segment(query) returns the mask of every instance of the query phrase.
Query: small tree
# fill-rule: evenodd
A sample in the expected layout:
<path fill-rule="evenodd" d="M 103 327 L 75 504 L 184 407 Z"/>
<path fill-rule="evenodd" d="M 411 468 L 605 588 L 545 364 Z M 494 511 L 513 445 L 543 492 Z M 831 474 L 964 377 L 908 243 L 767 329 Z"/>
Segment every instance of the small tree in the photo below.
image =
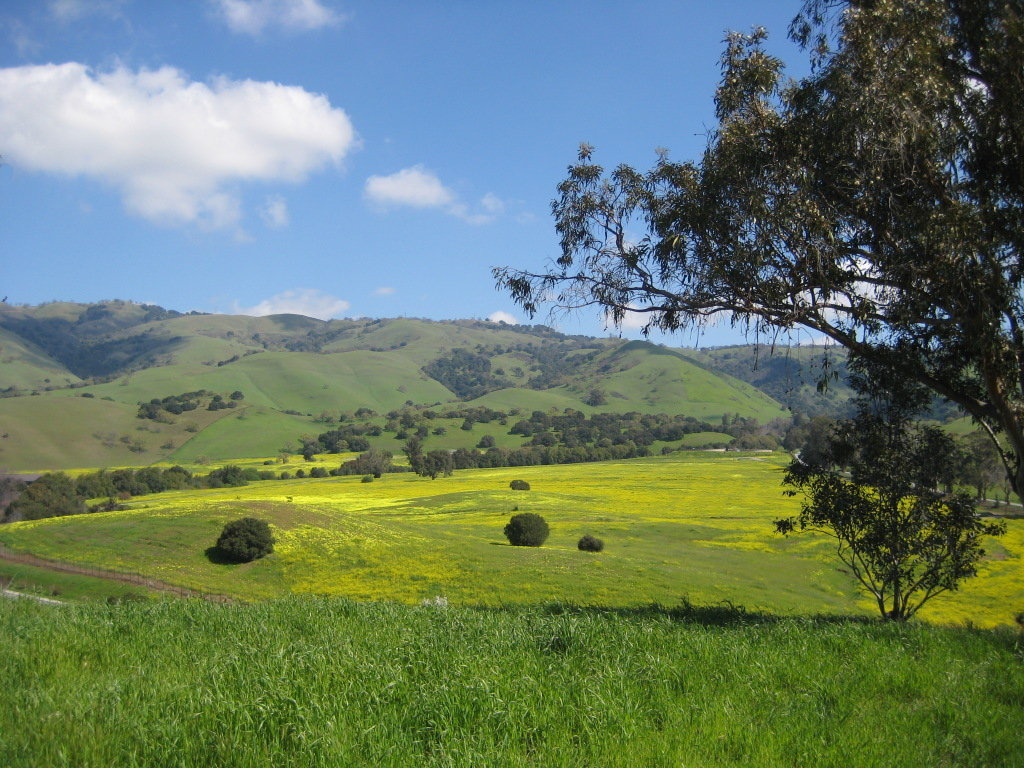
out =
<path fill-rule="evenodd" d="M 526 481 L 519 479 L 517 479 L 510 482 L 510 488 L 513 490 L 523 490 L 527 491 L 530 490 L 530 484 Z"/>
<path fill-rule="evenodd" d="M 236 562 L 249 562 L 271 553 L 275 542 L 267 522 L 256 518 L 246 517 L 227 523 L 217 541 L 217 547 L 224 556 Z"/>
<path fill-rule="evenodd" d="M 960 456 L 953 438 L 938 428 L 916 426 L 911 419 L 921 412 L 929 399 L 923 387 L 881 380 L 870 372 L 850 377 L 859 394 L 856 417 L 839 425 L 828 441 L 821 463 L 813 464 L 797 458 L 789 467 L 783 483 L 792 487 L 786 495 L 807 494 L 798 516 L 776 521 L 776 531 L 785 535 L 803 529 L 820 532 L 837 539 L 837 555 L 873 597 L 883 618 L 903 621 L 911 617 L 932 597 L 956 589 L 962 580 L 976 574 L 976 563 L 983 555 L 982 536 L 1003 533 L 1004 523 L 984 522 L 976 514 L 974 501 L 968 494 L 943 492 L 949 487 Z M 846 468 L 849 480 L 834 469 Z"/>
<path fill-rule="evenodd" d="M 454 470 L 454 460 L 451 452 L 444 450 L 434 450 L 422 457 L 415 471 L 422 476 L 430 477 L 433 481 L 438 476 L 451 476 Z"/>
<path fill-rule="evenodd" d="M 589 534 L 584 534 L 579 540 L 577 546 L 580 551 L 593 552 L 601 552 L 604 547 L 604 541 Z"/>
<path fill-rule="evenodd" d="M 512 546 L 523 546 L 540 547 L 549 535 L 549 527 L 544 518 L 534 513 L 520 513 L 512 516 L 509 522 L 504 529 L 504 533 Z"/>

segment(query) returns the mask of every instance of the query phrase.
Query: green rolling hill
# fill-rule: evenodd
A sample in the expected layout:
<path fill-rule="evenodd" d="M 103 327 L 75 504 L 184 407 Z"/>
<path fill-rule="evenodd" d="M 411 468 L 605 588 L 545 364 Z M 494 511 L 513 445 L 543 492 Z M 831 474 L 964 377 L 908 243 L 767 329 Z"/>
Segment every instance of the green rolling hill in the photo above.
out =
<path fill-rule="evenodd" d="M 0 305 L 0 434 L 0 467 L 12 470 L 148 464 L 152 462 L 274 455 L 303 435 L 321 433 L 336 415 L 369 408 L 381 426 L 387 413 L 405 408 L 474 407 L 523 412 L 574 409 L 586 412 L 682 414 L 717 424 L 726 415 L 769 421 L 787 415 L 780 403 L 747 381 L 715 369 L 712 354 L 671 349 L 646 342 L 564 335 L 544 326 L 514 326 L 471 320 L 441 322 L 410 318 L 323 321 L 296 315 L 256 317 L 175 312 L 151 305 L 112 301 L 95 304 L 52 303 L 35 307 Z M 150 419 L 138 417 L 140 403 L 204 390 L 197 409 Z M 210 397 L 239 391 L 245 396 L 230 410 L 206 410 Z M 473 432 L 430 440 L 445 448 L 480 437 Z M 400 444 L 391 434 L 377 441 L 392 450 Z M 499 445 L 517 445 L 517 438 L 498 433 Z"/>

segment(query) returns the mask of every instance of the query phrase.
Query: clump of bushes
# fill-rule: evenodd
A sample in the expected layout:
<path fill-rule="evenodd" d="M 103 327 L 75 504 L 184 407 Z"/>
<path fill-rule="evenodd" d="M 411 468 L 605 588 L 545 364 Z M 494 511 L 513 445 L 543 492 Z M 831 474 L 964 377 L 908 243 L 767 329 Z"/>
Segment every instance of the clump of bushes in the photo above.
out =
<path fill-rule="evenodd" d="M 549 527 L 543 517 L 534 513 L 520 513 L 512 516 L 509 522 L 504 529 L 504 533 L 512 546 L 523 546 L 540 547 L 549 535 Z"/>
<path fill-rule="evenodd" d="M 589 534 L 584 534 L 579 540 L 577 546 L 580 551 L 593 552 L 601 552 L 604 547 L 604 541 Z"/>
<path fill-rule="evenodd" d="M 361 479 L 361 483 L 369 483 L 373 482 L 375 478 L 372 474 L 366 474 L 368 475 L 364 475 Z"/>
<path fill-rule="evenodd" d="M 216 545 L 218 549 L 226 558 L 240 563 L 252 561 L 271 553 L 275 542 L 267 522 L 256 518 L 246 517 L 227 523 L 219 537 Z"/>
<path fill-rule="evenodd" d="M 526 491 L 530 490 L 530 484 L 526 481 L 519 479 L 511 481 L 510 486 L 511 490 L 522 490 Z"/>

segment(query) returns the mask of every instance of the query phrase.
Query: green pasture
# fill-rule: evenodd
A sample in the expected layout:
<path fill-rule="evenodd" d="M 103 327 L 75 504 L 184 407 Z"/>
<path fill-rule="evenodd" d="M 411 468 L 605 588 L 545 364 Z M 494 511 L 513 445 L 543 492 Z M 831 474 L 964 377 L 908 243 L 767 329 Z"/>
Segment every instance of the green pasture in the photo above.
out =
<path fill-rule="evenodd" d="M 272 456 L 282 452 L 282 448 L 288 446 L 293 451 L 298 449 L 298 437 L 303 434 L 311 433 L 315 434 L 323 429 L 322 425 L 312 424 L 308 418 L 291 415 L 259 406 L 248 406 L 228 411 L 219 411 L 223 416 L 186 440 L 168 457 L 168 461 L 182 464 L 192 462 L 201 457 L 220 459 L 227 457 L 248 458 Z"/>
<path fill-rule="evenodd" d="M 453 394 L 437 382 L 425 376 L 415 364 L 398 354 L 358 350 L 329 355 L 277 351 L 253 353 L 227 365 L 178 364 L 149 368 L 123 376 L 112 382 L 83 389 L 99 397 L 106 396 L 122 402 L 133 403 L 203 389 L 225 394 L 240 389 L 249 403 L 279 410 L 292 410 L 315 415 L 324 410 L 353 410 L 364 405 L 382 412 L 399 407 L 409 400 L 419 403 L 448 401 Z"/>
<path fill-rule="evenodd" d="M 713 444 L 732 443 L 736 438 L 726 433 L 716 432 L 699 432 L 685 435 L 679 443 L 680 446 L 688 448 L 699 448 Z"/>
<path fill-rule="evenodd" d="M 172 492 L 133 499 L 130 510 L 10 524 L 0 529 L 0 542 L 15 550 L 101 568 L 139 572 L 186 588 L 250 599 L 312 594 L 413 603 L 442 596 L 454 604 L 491 606 L 559 601 L 587 605 L 625 607 L 656 603 L 672 605 L 684 597 L 703 604 L 730 603 L 779 614 L 837 613 L 871 615 L 872 609 L 834 557 L 830 540 L 812 535 L 783 538 L 772 533 L 771 520 L 795 512 L 798 502 L 780 494 L 782 455 L 697 453 L 628 461 L 467 471 L 433 481 L 410 474 L 387 475 L 369 484 L 356 477 L 257 482 L 241 488 Z M 1008 533 L 992 546 L 979 576 L 955 594 L 937 598 L 921 616 L 939 623 L 1008 624 L 1024 606 L 1024 520 L 1010 520 Z M 245 565 L 223 565 L 207 554 L 225 522 L 245 515 L 270 521 L 278 541 L 273 556 Z M 553 534 L 540 549 L 508 547 L 501 530 L 516 510 L 540 513 L 548 520 Z M 596 555 L 577 551 L 576 542 L 585 532 L 606 540 L 606 551 Z M 509 482 L 517 477 L 529 481 L 532 491 L 510 491 Z"/>
<path fill-rule="evenodd" d="M 156 597 L 159 593 L 145 587 L 103 578 L 62 572 L 45 568 L 0 560 L 0 587 L 25 595 L 44 597 L 61 601 L 84 601 L 138 599 Z"/>
<path fill-rule="evenodd" d="M 823 618 L 783 618 L 712 606 L 618 610 L 547 606 L 488 610 L 295 597 L 252 605 L 218 605 L 196 600 L 130 602 L 119 605 L 55 606 L 0 600 L 0 764 L 12 768 L 75 768 L 213 766 L 228 768 L 442 767 L 647 768 L 708 767 L 881 768 L 998 768 L 1021 765 L 1020 735 L 1024 725 L 1024 674 L 1016 633 Z"/>

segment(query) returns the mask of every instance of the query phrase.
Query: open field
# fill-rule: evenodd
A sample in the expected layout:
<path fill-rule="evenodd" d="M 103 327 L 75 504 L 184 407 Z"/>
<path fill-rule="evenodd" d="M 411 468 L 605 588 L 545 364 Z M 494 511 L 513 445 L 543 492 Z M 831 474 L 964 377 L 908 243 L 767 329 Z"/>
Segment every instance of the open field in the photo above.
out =
<path fill-rule="evenodd" d="M 413 603 L 442 595 L 453 604 L 494 606 L 554 601 L 601 606 L 676 605 L 684 596 L 700 604 L 732 603 L 779 614 L 844 613 L 871 615 L 873 609 L 834 558 L 830 540 L 809 536 L 782 538 L 771 533 L 771 520 L 795 512 L 798 501 L 781 496 L 779 482 L 784 456 L 697 453 L 688 455 L 603 463 L 464 471 L 432 481 L 409 474 L 388 475 L 370 484 L 353 477 L 258 482 L 242 488 L 175 492 L 135 498 L 129 510 L 11 524 L 0 528 L 0 542 L 15 550 L 100 568 L 139 572 L 174 585 L 246 599 L 312 594 Z M 1009 624 L 1024 604 L 1024 520 L 1010 520 L 1008 533 L 989 547 L 990 556 L 960 592 L 935 599 L 921 617 L 939 623 Z M 278 540 L 274 555 L 246 565 L 221 565 L 206 555 L 225 522 L 248 514 L 270 520 Z M 501 528 L 515 510 L 541 513 L 551 524 L 552 538 L 540 549 L 507 547 Z M 606 540 L 606 551 L 596 555 L 579 552 L 574 544 L 586 532 Z M 517 477 L 531 482 L 530 492 L 512 492 L 507 484 Z"/>
<path fill-rule="evenodd" d="M 215 605 L 196 600 L 77 606 L 38 605 L 24 600 L 0 601 L 0 648 L 5 682 L 0 691 L 0 763 L 9 768 L 88 768 L 214 765 L 228 768 L 370 766 L 381 768 L 416 766 L 637 766 L 745 766 L 998 767 L 1020 765 L 1020 734 L 1024 726 L 1024 675 L 1016 633 L 833 619 L 781 618 L 720 608 L 610 610 L 543 607 L 492 609 L 441 608 L 296 597 L 252 605 Z"/>

